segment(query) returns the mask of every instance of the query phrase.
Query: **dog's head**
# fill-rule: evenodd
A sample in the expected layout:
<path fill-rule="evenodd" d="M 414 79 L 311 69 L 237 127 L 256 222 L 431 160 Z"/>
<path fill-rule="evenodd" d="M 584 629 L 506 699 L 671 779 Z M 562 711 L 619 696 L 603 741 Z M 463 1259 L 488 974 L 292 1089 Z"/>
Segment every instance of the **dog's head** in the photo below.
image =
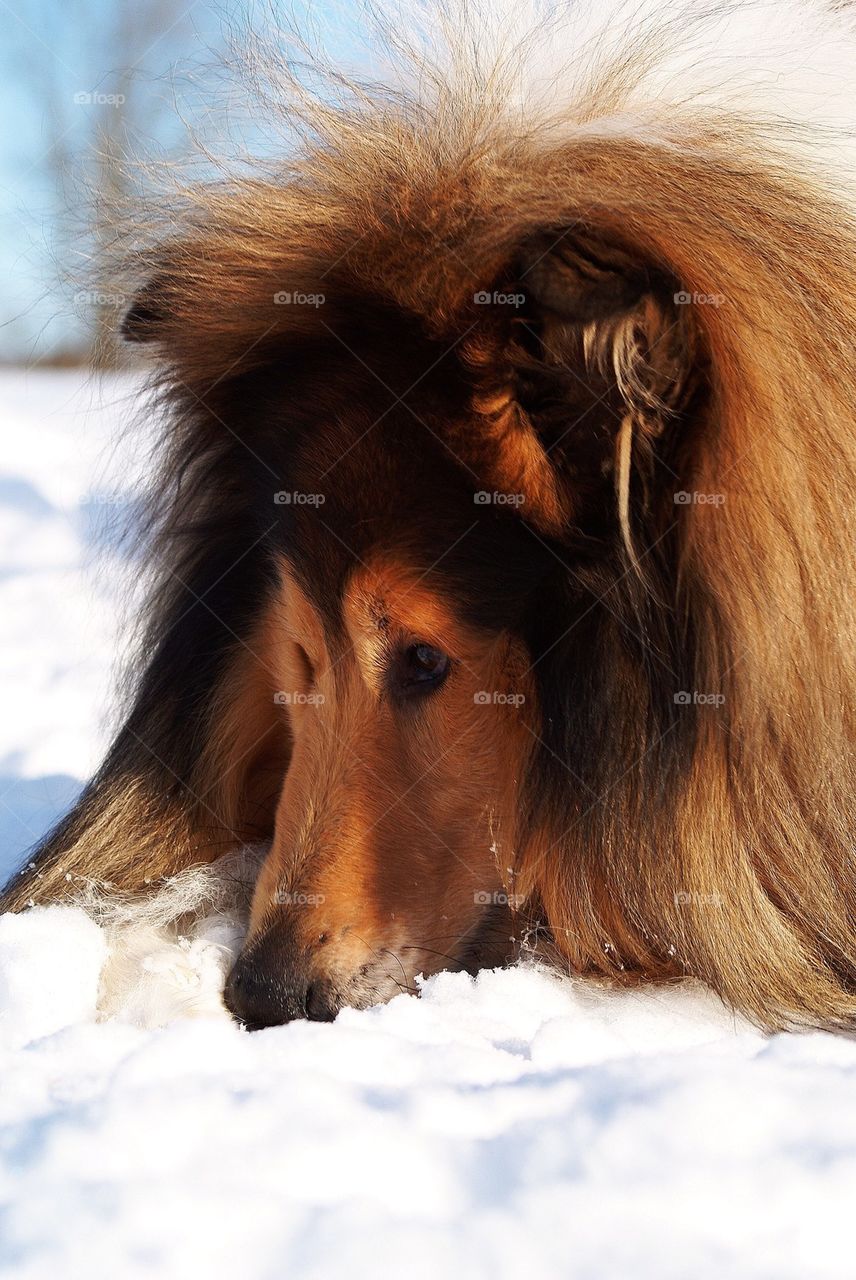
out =
<path fill-rule="evenodd" d="M 221 745 L 237 718 L 245 721 L 223 771 L 239 770 L 278 719 L 288 738 L 288 759 L 274 803 L 272 848 L 258 878 L 247 944 L 226 988 L 229 1005 L 251 1025 L 298 1016 L 329 1017 L 343 1004 L 366 1004 L 412 988 L 416 974 L 504 962 L 526 928 L 532 887 L 524 853 L 548 840 L 541 793 L 544 757 L 561 758 L 584 803 L 587 783 L 565 759 L 564 699 L 555 703 L 553 649 L 563 647 L 616 575 L 640 568 L 628 536 L 629 506 L 643 499 L 631 482 L 630 459 L 650 478 L 653 448 L 699 392 L 691 327 L 667 273 L 580 228 L 554 229 L 528 238 L 486 277 L 464 271 L 454 322 L 438 335 L 425 321 L 359 290 L 344 271 L 331 272 L 324 284 L 270 307 L 313 308 L 295 333 L 266 340 L 265 360 L 241 375 L 233 398 L 215 411 L 242 445 L 235 460 L 251 486 L 271 572 L 249 634 L 238 636 L 237 664 L 219 696 L 233 707 L 212 733 Z M 129 337 L 165 339 L 173 313 L 150 285 L 125 320 Z M 584 684 L 599 659 L 591 653 L 574 679 Z"/>
<path fill-rule="evenodd" d="M 812 325 L 833 329 L 837 295 L 817 205 L 800 225 L 804 206 L 773 176 L 735 169 L 712 184 L 707 160 L 672 147 L 586 140 L 529 154 L 524 143 L 448 172 L 412 138 L 364 154 L 350 134 L 348 157 L 315 155 L 312 190 L 258 187 L 237 197 L 212 196 L 201 229 L 163 251 L 125 319 L 126 337 L 160 344 L 171 410 L 166 531 L 174 587 L 154 629 L 167 679 L 186 681 L 171 713 L 193 804 L 193 848 L 212 850 L 246 831 L 272 840 L 255 892 L 247 941 L 227 985 L 228 1006 L 249 1025 L 331 1015 L 412 988 L 419 973 L 503 962 L 531 929 L 546 925 L 552 946 L 579 972 L 700 975 L 746 1007 L 769 1008 L 806 962 L 796 932 L 785 939 L 772 900 L 809 902 L 805 876 L 786 862 L 781 841 L 811 842 L 797 804 L 779 805 L 777 822 L 761 822 L 761 797 L 787 793 L 809 761 L 794 732 L 817 719 L 810 699 L 795 699 L 822 648 L 838 681 L 845 659 L 802 609 L 809 581 L 817 619 L 832 607 L 831 565 L 844 572 L 843 538 L 828 538 L 821 558 L 817 528 L 832 529 L 832 508 L 803 520 L 792 499 L 802 476 L 824 470 L 805 410 L 812 398 L 838 413 Z M 765 993 L 752 974 L 760 936 L 780 971 Z M 795 271 L 808 291 L 824 281 L 811 313 L 792 301 Z M 798 223 L 800 256 L 781 257 Z M 835 495 L 814 484 L 812 502 L 831 504 Z"/>

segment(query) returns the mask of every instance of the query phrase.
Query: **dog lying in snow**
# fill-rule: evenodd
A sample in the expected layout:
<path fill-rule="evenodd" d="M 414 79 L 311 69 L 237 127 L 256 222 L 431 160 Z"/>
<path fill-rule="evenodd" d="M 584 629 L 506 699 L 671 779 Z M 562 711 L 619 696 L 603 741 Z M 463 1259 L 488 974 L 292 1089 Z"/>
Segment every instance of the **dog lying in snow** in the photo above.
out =
<path fill-rule="evenodd" d="M 150 349 L 169 419 L 149 512 L 155 573 L 134 703 L 95 779 L 2 898 L 6 910 L 66 896 L 91 881 L 130 895 L 247 842 L 271 842 L 255 886 L 246 940 L 226 986 L 227 1006 L 250 1027 L 334 1014 L 412 989 L 417 974 L 504 963 L 527 935 L 566 970 L 624 983 L 695 976 L 764 1026 L 852 1027 L 856 1008 L 854 833 L 854 531 L 856 483 L 856 180 L 853 16 L 817 3 L 686 3 L 674 5 L 561 5 L 526 29 L 519 6 L 436 10 L 386 86 L 338 83 L 336 95 L 284 83 L 283 102 L 303 124 L 303 143 L 274 176 L 197 189 L 171 235 L 133 258 L 138 287 L 122 326 L 126 339 Z"/>

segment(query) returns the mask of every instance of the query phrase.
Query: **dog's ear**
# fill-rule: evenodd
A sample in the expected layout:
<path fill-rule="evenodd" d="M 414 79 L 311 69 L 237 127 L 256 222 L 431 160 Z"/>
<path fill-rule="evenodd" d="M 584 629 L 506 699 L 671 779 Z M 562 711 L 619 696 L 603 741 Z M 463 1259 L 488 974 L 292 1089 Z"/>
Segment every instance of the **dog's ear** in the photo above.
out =
<path fill-rule="evenodd" d="M 232 381 L 252 369 L 262 367 L 282 341 L 325 333 L 318 306 L 285 306 L 291 292 L 308 294 L 326 303 L 326 296 L 318 290 L 317 264 L 302 260 L 299 247 L 293 251 L 287 244 L 278 256 L 247 251 L 248 235 L 233 238 L 214 227 L 159 245 L 128 265 L 138 280 L 119 325 L 119 334 L 126 342 L 151 347 L 154 358 L 177 371 L 183 383 L 199 391 L 229 376 Z M 335 310 L 332 298 L 324 313 L 329 318 Z"/>
<path fill-rule="evenodd" d="M 603 501 L 611 486 L 616 490 L 618 519 L 631 556 L 630 509 L 634 502 L 646 503 L 657 448 L 670 448 L 669 430 L 688 404 L 698 384 L 698 343 L 691 312 L 677 280 L 616 241 L 587 230 L 544 232 L 523 245 L 501 290 L 476 296 L 489 311 L 464 349 L 477 385 L 472 404 L 478 417 L 479 463 L 487 468 L 486 481 L 505 491 L 520 491 L 522 515 L 542 530 L 558 536 L 568 527 L 591 532 L 610 504 Z"/>

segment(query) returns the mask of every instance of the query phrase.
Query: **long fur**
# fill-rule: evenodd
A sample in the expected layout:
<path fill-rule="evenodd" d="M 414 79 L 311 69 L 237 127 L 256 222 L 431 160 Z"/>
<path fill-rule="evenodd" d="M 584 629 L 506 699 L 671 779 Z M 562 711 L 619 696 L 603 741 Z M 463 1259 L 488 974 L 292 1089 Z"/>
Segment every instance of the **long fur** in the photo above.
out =
<path fill-rule="evenodd" d="M 515 881 L 543 911 L 563 963 L 608 977 L 696 975 L 764 1025 L 853 1026 L 856 947 L 854 936 L 854 497 L 856 493 L 856 282 L 854 34 L 850 14 L 815 3 L 573 4 L 523 17 L 477 6 L 429 10 L 416 52 L 390 39 L 391 81 L 384 87 L 328 77 L 314 93 L 287 58 L 276 75 L 283 111 L 299 122 L 303 140 L 278 173 L 190 190 L 168 216 L 180 229 L 131 259 L 140 288 L 130 324 L 158 342 L 169 425 L 152 506 L 156 576 L 135 703 L 97 779 L 2 899 L 7 910 L 65 894 L 80 876 L 134 890 L 240 843 L 270 836 L 269 805 L 241 801 L 242 759 L 222 724 L 242 704 L 241 643 L 256 647 L 257 606 L 271 574 L 257 492 L 271 486 L 264 438 L 245 450 L 247 389 L 283 347 L 321 332 L 317 312 L 269 306 L 279 287 L 328 293 L 323 325 L 335 327 L 343 291 L 382 300 L 447 345 L 480 320 L 473 291 L 502 283 L 520 244 L 580 226 L 697 301 L 623 322 L 597 314 L 556 325 L 556 344 L 578 338 L 589 372 L 608 367 L 624 409 L 617 445 L 616 492 L 623 547 L 585 583 L 589 600 L 605 602 L 587 619 L 570 609 L 566 636 L 550 648 L 532 632 L 540 699 L 553 710 L 525 804 L 529 832 Z M 574 518 L 534 464 L 525 481 L 541 488 L 544 537 Z M 455 441 L 484 467 L 490 431 L 495 465 L 520 425 L 485 423 L 485 440 Z M 721 696 L 719 710 L 674 704 L 676 689 Z M 508 353 L 489 370 L 498 390 L 526 364 Z M 724 495 L 724 505 L 674 502 L 677 492 Z M 270 775 L 288 758 L 272 723 Z M 698 380 L 706 387 L 705 409 L 689 413 Z"/>

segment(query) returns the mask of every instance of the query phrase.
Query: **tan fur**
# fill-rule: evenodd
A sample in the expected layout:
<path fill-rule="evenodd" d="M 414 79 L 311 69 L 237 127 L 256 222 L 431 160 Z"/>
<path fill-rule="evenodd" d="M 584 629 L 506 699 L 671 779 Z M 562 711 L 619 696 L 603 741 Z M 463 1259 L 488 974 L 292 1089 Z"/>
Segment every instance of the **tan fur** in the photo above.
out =
<path fill-rule="evenodd" d="M 392 556 L 356 569 L 343 602 L 349 642 L 340 652 L 331 652 L 313 607 L 284 564 L 282 597 L 289 619 L 278 640 L 287 685 L 305 698 L 292 708 L 294 753 L 279 803 L 272 849 L 263 867 L 253 903 L 247 948 L 285 926 L 294 960 L 310 955 L 314 979 L 329 982 L 350 1002 L 371 1002 L 412 986 L 417 973 L 432 973 L 455 961 L 468 937 L 477 930 L 485 901 L 505 905 L 509 887 L 500 867 L 512 859 L 517 822 L 515 777 L 519 777 L 538 717 L 531 697 L 522 715 L 511 706 L 482 705 L 475 697 L 482 689 L 520 691 L 521 654 L 513 655 L 508 639 L 487 637 L 461 625 L 448 604 Z M 383 654 L 417 638 L 456 653 L 457 668 L 442 699 L 433 699 L 415 726 L 404 725 L 377 683 Z M 503 946 L 492 958 L 497 963 L 512 951 L 508 911 Z M 298 648 L 309 657 L 313 677 L 309 681 Z"/>
<path fill-rule="evenodd" d="M 350 112 L 300 101 L 316 133 L 287 179 L 194 191 L 185 229 L 136 262 L 152 295 L 151 331 L 173 376 L 203 399 L 222 377 L 264 366 L 273 342 L 333 331 L 343 295 L 381 297 L 479 370 L 465 420 L 448 423 L 448 443 L 484 484 L 527 493 L 525 516 L 544 535 L 576 520 L 574 477 L 554 469 L 515 397 L 514 334 L 473 303 L 474 290 L 514 283 L 518 247 L 533 236 L 581 227 L 615 252 L 618 270 L 637 264 L 689 293 L 723 299 L 718 305 L 674 306 L 652 287 L 633 312 L 558 323 L 554 339 L 579 341 L 588 375 L 610 368 L 622 408 L 615 441 L 617 505 L 630 574 L 640 611 L 663 607 L 673 634 L 695 636 L 693 689 L 723 696 L 722 714 L 702 710 L 685 786 L 673 803 L 644 793 L 641 764 L 659 745 L 645 734 L 646 689 L 629 659 L 616 657 L 613 678 L 629 717 L 614 736 L 631 763 L 596 805 L 596 818 L 558 811 L 514 854 L 518 884 L 549 923 L 559 955 L 572 969 L 627 980 L 695 975 L 764 1025 L 853 1026 L 856 978 L 854 832 L 856 449 L 856 226 L 852 210 L 804 164 L 768 147 L 768 130 L 715 111 L 650 112 L 643 129 L 589 128 L 593 120 L 620 121 L 629 69 L 622 63 L 550 132 L 519 128 L 481 85 L 449 88 L 429 110 L 408 112 L 379 104 Z M 65 892 L 65 874 L 137 885 L 212 852 L 241 819 L 241 761 L 265 727 L 263 703 L 239 654 L 196 787 L 216 798 L 215 843 L 206 842 L 200 809 L 174 811 L 130 780 L 119 780 L 58 861 L 44 864 L 2 900 L 6 908 Z M 419 859 L 427 846 L 403 799 L 409 782 L 378 737 L 359 749 L 370 761 L 345 806 L 334 768 L 328 777 L 315 756 L 289 771 L 277 812 L 278 851 L 264 874 L 255 920 L 304 835 L 292 829 L 318 776 L 328 778 L 312 799 L 313 822 L 338 826 L 347 883 L 367 893 L 367 932 L 374 937 L 384 896 L 368 882 L 375 852 L 365 833 L 390 805 Z M 512 809 L 519 782 L 513 761 L 472 711 L 459 726 L 479 768 L 440 769 L 441 803 L 460 800 L 460 769 L 482 781 L 496 747 L 508 775 L 489 784 Z M 680 547 L 672 602 L 652 600 L 647 579 L 653 544 L 638 541 L 639 512 Z M 368 687 L 353 670 L 336 733 L 355 743 L 371 721 Z M 327 291 L 327 310 L 272 307 L 271 298 L 280 287 Z M 672 504 L 678 487 L 725 495 L 724 507 Z M 584 292 L 603 283 L 582 278 L 585 253 L 576 245 L 563 267 Z M 656 465 L 656 450 L 681 421 L 671 476 Z M 383 571 L 391 600 L 416 593 Z M 436 932 L 436 908 L 417 925 L 418 941 Z M 680 419 L 699 385 L 706 395 L 703 407 Z M 458 813 L 455 840 L 470 845 Z"/>

